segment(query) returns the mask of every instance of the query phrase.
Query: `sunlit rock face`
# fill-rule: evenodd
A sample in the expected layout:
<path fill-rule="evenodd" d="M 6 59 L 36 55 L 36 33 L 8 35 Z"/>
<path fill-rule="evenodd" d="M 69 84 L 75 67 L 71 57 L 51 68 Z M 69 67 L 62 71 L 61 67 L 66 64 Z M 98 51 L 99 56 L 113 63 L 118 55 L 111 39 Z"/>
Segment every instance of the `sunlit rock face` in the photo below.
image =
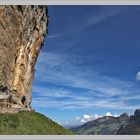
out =
<path fill-rule="evenodd" d="M 48 10 L 47 6 L 0 6 L 0 106 L 2 109 L 4 105 L 4 107 L 9 109 L 11 108 L 30 109 L 32 85 L 32 81 L 34 76 L 34 68 L 41 46 L 42 48 L 43 41 L 45 37 L 48 25 Z"/>

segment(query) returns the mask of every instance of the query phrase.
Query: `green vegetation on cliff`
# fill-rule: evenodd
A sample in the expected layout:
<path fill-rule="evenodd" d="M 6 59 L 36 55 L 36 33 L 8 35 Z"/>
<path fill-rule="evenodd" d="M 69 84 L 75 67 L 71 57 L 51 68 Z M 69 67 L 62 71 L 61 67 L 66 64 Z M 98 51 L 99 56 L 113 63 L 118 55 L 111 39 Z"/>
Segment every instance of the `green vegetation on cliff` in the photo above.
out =
<path fill-rule="evenodd" d="M 0 134 L 3 135 L 68 135 L 73 133 L 64 128 L 53 121 L 45 116 L 39 113 L 35 112 L 34 112 L 23 111 L 16 114 L 0 114 Z"/>

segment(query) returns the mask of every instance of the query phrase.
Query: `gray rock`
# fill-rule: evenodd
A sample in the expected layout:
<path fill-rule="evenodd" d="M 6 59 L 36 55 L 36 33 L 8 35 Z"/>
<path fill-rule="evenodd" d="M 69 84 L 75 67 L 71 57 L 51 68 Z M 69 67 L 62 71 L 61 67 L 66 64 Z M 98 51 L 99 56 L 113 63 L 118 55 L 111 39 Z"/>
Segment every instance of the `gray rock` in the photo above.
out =
<path fill-rule="evenodd" d="M 140 116 L 140 109 L 136 109 L 134 113 L 134 116 Z"/>

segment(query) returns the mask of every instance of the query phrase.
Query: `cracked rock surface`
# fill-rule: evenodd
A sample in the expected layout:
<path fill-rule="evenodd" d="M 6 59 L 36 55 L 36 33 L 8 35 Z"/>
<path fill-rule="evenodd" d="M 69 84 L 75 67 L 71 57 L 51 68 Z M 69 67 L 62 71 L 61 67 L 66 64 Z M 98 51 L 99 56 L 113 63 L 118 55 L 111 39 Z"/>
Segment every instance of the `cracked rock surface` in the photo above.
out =
<path fill-rule="evenodd" d="M 32 82 L 34 75 L 34 68 L 40 49 L 42 46 L 48 27 L 48 10 L 47 6 L 13 6 L 7 5 L 9 6 L 0 6 L 0 107 L 4 104 L 5 107 L 12 108 L 22 108 L 29 109 L 30 107 L 31 100 L 32 96 L 31 94 L 32 90 Z"/>

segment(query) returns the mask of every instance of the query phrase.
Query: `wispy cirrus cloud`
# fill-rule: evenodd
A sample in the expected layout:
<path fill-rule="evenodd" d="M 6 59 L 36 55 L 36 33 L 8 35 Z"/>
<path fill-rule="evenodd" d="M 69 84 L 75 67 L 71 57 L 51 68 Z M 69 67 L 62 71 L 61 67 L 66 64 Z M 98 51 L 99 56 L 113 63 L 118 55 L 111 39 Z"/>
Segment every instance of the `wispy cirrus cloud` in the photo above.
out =
<path fill-rule="evenodd" d="M 63 34 L 55 34 L 49 35 L 48 33 L 47 39 L 55 39 L 63 36 Z"/>
<path fill-rule="evenodd" d="M 101 8 L 103 9 L 94 14 L 93 13 L 88 15 L 87 18 L 87 19 L 80 31 L 82 31 L 89 27 L 90 26 L 92 26 L 98 23 L 102 22 L 107 19 L 118 15 L 123 13 L 128 10 L 128 7 L 113 8 L 111 7 L 105 6 Z"/>
<path fill-rule="evenodd" d="M 140 80 L 140 71 L 138 71 L 136 75 L 136 80 Z"/>
<path fill-rule="evenodd" d="M 125 14 L 127 14 L 129 10 L 129 13 L 132 13 L 139 10 L 139 8 L 136 8 L 134 12 L 134 10 L 131 11 L 131 7 L 123 6 L 118 7 L 104 6 L 101 7 L 99 6 L 100 7 L 98 11 L 94 12 L 91 12 L 90 10 L 84 13 L 86 14 L 82 15 L 83 19 L 81 22 L 80 17 L 78 21 L 78 18 L 73 16 L 73 18 L 71 19 L 71 17 L 67 17 L 67 20 L 68 22 L 65 27 L 61 27 L 65 29 L 64 35 L 65 33 L 65 35 L 72 34 L 77 34 L 82 32 L 87 29 L 91 26 L 96 26 L 94 25 L 99 24 L 110 18 L 120 15 Z M 62 20 L 63 23 L 64 18 L 60 19 L 58 20 Z M 68 30 L 72 28 L 74 30 Z M 70 22 L 72 19 L 73 22 Z"/>
<path fill-rule="evenodd" d="M 96 11 L 96 13 L 88 11 L 85 15 L 82 15 L 82 19 L 79 25 L 79 18 L 73 16 L 73 22 L 69 22 L 71 17 L 67 17 L 67 20 L 64 19 L 64 17 L 58 19 L 58 22 L 54 22 L 52 26 L 60 27 L 57 30 L 56 34 L 47 35 L 50 42 L 54 42 L 53 38 L 59 40 L 60 36 L 64 38 L 57 44 L 57 43 L 51 45 L 56 47 L 49 49 L 53 51 L 41 52 L 36 68 L 37 69 L 35 77 L 37 79 L 41 82 L 46 83 L 57 85 L 60 87 L 69 87 L 64 89 L 60 88 L 52 88 L 46 87 L 39 85 L 38 86 L 34 85 L 33 92 L 38 96 L 35 96 L 33 102 L 34 106 L 41 107 L 52 107 L 62 109 L 70 109 L 91 108 L 95 107 L 100 108 L 125 109 L 133 109 L 139 106 L 137 105 L 130 105 L 126 100 L 135 100 L 139 95 L 139 89 L 135 88 L 132 82 L 122 80 L 115 77 L 108 76 L 104 74 L 104 68 L 102 67 L 103 63 L 101 62 L 102 58 L 92 56 L 84 55 L 76 55 L 72 53 L 66 53 L 64 52 L 74 48 L 80 41 L 79 34 L 88 28 L 104 21 L 110 18 L 117 16 L 121 14 L 127 14 L 127 10 L 129 9 L 129 12 L 135 12 L 135 10 L 130 11 L 131 7 L 120 7 L 122 6 L 116 8 L 112 7 L 102 6 L 101 9 Z M 85 92 L 78 92 L 75 90 L 68 90 L 68 88 L 82 89 Z M 65 26 L 61 26 L 61 24 L 57 25 L 59 21 L 65 21 Z M 73 36 L 78 34 L 78 37 Z"/>
<path fill-rule="evenodd" d="M 99 100 L 95 102 L 96 103 L 86 100 L 86 97 L 85 100 L 71 100 L 73 99 L 63 100 L 65 99 L 60 100 L 60 98 L 55 99 L 53 98 L 54 99 L 49 98 L 41 97 L 43 98 L 37 97 L 39 98 L 34 98 L 32 102 L 32 106 L 35 108 L 43 108 L 45 109 L 50 108 L 62 110 L 66 110 L 64 109 L 70 110 L 87 109 L 95 109 L 99 108 L 106 109 L 123 110 L 132 110 L 132 111 L 136 109 L 137 108 L 139 108 L 139 105 L 130 105 L 126 103 L 125 103 L 122 101 L 118 101 L 118 100 L 115 102 L 111 101 L 106 99 L 106 101 L 102 100 Z"/>
<path fill-rule="evenodd" d="M 87 58 L 89 60 L 87 61 L 92 61 L 93 63 L 97 61 L 100 63 L 100 59 L 92 57 L 90 59 L 90 56 L 86 58 L 86 56 L 75 56 L 62 54 L 58 54 L 50 52 L 47 53 L 42 53 L 39 58 L 37 67 L 38 70 L 36 74 L 36 77 L 45 82 L 56 83 L 72 87 L 81 88 L 94 91 L 98 91 L 99 95 L 103 93 L 110 96 L 121 95 L 123 92 L 123 95 L 127 94 L 131 92 L 130 90 L 133 85 L 133 83 L 127 81 L 123 81 L 116 78 L 103 75 L 102 75 L 93 69 L 96 69 L 96 64 L 94 67 L 85 65 L 86 61 Z"/>
<path fill-rule="evenodd" d="M 43 86 L 39 86 L 34 85 L 33 90 L 34 95 L 33 106 L 38 107 L 47 108 L 70 109 L 102 108 L 119 109 L 126 109 L 128 110 L 137 108 L 140 105 L 129 105 L 128 100 L 135 99 L 138 94 L 139 90 L 133 88 L 133 83 L 127 81 L 123 81 L 116 78 L 102 75 L 96 72 L 92 67 L 88 67 L 84 65 L 82 65 L 87 58 L 89 62 L 90 58 L 85 56 L 71 56 L 63 54 L 58 54 L 50 52 L 46 53 L 42 52 L 40 56 L 37 67 L 37 71 L 35 77 L 41 81 L 45 83 L 57 84 L 60 88 L 51 88 Z M 100 59 L 96 58 L 91 58 L 92 61 L 100 61 Z M 80 91 L 76 91 L 75 89 L 80 89 Z M 133 96 L 132 92 L 135 93 Z"/>

